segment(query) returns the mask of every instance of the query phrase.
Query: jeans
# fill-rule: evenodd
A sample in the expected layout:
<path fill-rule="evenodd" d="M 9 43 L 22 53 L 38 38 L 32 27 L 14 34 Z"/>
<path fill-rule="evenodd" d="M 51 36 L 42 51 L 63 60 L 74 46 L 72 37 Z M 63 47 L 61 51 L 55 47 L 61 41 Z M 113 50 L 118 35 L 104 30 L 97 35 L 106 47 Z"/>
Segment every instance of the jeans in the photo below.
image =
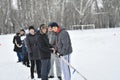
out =
<path fill-rule="evenodd" d="M 24 54 L 23 63 L 23 64 L 29 66 L 29 61 L 28 56 L 25 56 Z"/>
<path fill-rule="evenodd" d="M 17 52 L 18 61 L 20 62 L 24 60 L 23 59 L 22 52 Z"/>
<path fill-rule="evenodd" d="M 50 69 L 50 59 L 42 59 L 41 62 L 41 76 L 42 80 L 48 80 L 48 76 Z"/>

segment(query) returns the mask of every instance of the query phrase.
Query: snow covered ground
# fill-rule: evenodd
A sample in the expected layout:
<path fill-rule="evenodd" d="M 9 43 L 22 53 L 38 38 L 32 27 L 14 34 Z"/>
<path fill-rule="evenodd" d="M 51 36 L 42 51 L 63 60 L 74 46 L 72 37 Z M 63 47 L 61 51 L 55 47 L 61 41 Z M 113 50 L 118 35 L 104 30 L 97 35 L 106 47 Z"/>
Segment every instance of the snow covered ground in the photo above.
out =
<path fill-rule="evenodd" d="M 73 53 L 71 55 L 71 64 L 83 75 L 89 80 L 120 80 L 120 48 L 120 28 L 115 28 L 117 29 L 105 29 L 87 30 L 82 30 L 84 31 L 77 30 L 73 31 L 69 31 L 72 42 L 73 49 Z M 13 46 L 12 39 L 14 35 L 8 34 L 10 35 L 1 35 L 0 38 L 0 80 L 29 80 L 29 68 L 28 68 L 24 66 L 20 63 L 16 63 L 17 59 L 16 54 L 17 53 L 13 52 Z M 84 80 L 83 78 L 76 73 L 72 74 L 73 70 L 71 68 L 71 72 L 72 80 Z M 55 78 L 54 80 L 56 80 Z"/>

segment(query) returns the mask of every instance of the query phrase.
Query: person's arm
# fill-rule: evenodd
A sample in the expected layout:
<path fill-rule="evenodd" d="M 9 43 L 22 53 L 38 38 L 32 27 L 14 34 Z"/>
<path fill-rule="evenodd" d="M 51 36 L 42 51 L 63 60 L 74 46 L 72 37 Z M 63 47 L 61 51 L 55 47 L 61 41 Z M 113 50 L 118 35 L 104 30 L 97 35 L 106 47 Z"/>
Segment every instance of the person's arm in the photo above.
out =
<path fill-rule="evenodd" d="M 27 36 L 25 40 L 26 44 L 27 51 L 28 53 L 32 53 L 32 52 L 29 39 L 28 36 Z"/>
<path fill-rule="evenodd" d="M 15 43 L 18 48 L 21 48 L 22 47 L 22 43 L 21 45 L 18 44 L 16 39 L 15 38 Z"/>
<path fill-rule="evenodd" d="M 15 35 L 13 39 L 13 44 L 15 44 Z"/>
<path fill-rule="evenodd" d="M 43 40 L 42 37 L 40 37 L 38 39 L 39 48 L 42 52 L 45 52 L 45 53 L 47 52 L 50 53 L 54 51 L 49 46 L 47 47 L 44 45 L 44 42 Z M 48 42 L 48 43 L 50 43 Z M 49 45 L 49 44 L 48 45 Z"/>
<path fill-rule="evenodd" d="M 67 54 L 67 50 L 69 46 L 69 40 L 70 40 L 68 32 L 66 32 L 64 31 L 64 33 L 63 34 L 61 34 L 61 38 L 60 38 L 61 44 L 60 45 L 62 45 L 61 49 L 60 49 L 60 54 L 64 55 Z M 58 44 L 59 45 L 59 44 Z"/>

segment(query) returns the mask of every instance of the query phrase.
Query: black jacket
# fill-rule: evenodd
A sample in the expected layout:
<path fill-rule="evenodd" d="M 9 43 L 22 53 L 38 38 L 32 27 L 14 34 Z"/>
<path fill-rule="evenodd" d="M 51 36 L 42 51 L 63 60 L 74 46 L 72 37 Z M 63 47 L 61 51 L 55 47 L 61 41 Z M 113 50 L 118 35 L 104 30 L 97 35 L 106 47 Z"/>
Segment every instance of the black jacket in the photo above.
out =
<path fill-rule="evenodd" d="M 38 37 L 38 41 L 40 53 L 41 59 L 50 59 L 51 57 L 52 50 L 49 48 L 53 48 L 52 47 L 49 43 L 49 40 L 47 35 L 46 34 L 42 34 L 39 32 L 37 33 Z"/>
<path fill-rule="evenodd" d="M 29 61 L 30 60 L 36 60 L 40 59 L 40 53 L 38 45 L 38 41 L 37 38 L 38 40 L 36 33 L 35 35 L 27 34 L 26 39 L 26 43 L 28 54 Z"/>
<path fill-rule="evenodd" d="M 22 47 L 18 47 L 17 45 L 20 45 L 18 46 L 22 45 L 22 42 L 19 35 L 15 35 L 17 36 L 14 36 L 13 41 L 14 47 L 14 51 L 18 52 L 22 52 Z"/>

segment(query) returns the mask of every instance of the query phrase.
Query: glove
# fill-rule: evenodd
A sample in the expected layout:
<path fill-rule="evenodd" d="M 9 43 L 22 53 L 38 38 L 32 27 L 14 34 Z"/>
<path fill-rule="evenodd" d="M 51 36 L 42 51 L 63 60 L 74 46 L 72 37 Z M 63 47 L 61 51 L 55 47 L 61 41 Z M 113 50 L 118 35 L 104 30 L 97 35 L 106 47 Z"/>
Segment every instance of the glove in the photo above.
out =
<path fill-rule="evenodd" d="M 55 53 L 57 56 L 58 51 L 56 49 Z"/>
<path fill-rule="evenodd" d="M 51 53 L 55 53 L 55 49 L 54 48 L 50 48 Z"/>
<path fill-rule="evenodd" d="M 64 55 L 62 54 L 57 55 L 59 56 L 59 58 Z"/>

